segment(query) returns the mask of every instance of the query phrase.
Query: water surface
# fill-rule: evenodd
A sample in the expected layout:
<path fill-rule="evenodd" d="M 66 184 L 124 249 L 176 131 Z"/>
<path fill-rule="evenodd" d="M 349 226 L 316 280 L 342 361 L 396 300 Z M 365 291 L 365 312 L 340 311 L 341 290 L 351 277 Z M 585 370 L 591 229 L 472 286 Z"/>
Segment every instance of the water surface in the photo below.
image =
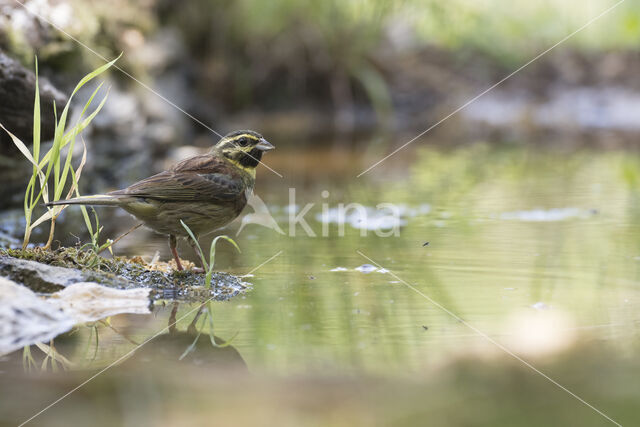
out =
<path fill-rule="evenodd" d="M 630 361 L 639 342 L 640 318 L 640 165 L 636 153 L 619 151 L 535 149 L 518 146 L 495 147 L 481 144 L 449 150 L 412 146 L 412 161 L 400 168 L 394 158 L 356 180 L 355 175 L 376 160 L 374 152 L 366 156 L 338 153 L 340 161 L 315 163 L 313 159 L 331 159 L 332 154 L 275 153 L 269 164 L 285 176 L 281 179 L 261 167 L 256 190 L 285 234 L 257 224 L 234 223 L 225 230 L 243 249 L 240 255 L 222 242 L 218 255 L 218 268 L 238 274 L 247 273 L 269 259 L 246 279 L 254 285 L 251 291 L 230 301 L 211 303 L 215 336 L 229 341 L 248 371 L 259 375 L 382 378 L 392 381 L 427 377 L 453 360 L 504 357 L 511 369 L 531 381 L 596 426 L 604 420 L 518 362 L 511 359 L 496 343 L 535 363 L 559 360 L 586 345 L 596 345 L 595 357 L 612 352 L 623 361 L 611 362 L 611 369 Z M 97 323 L 96 328 L 79 327 L 61 353 L 76 363 L 75 370 L 102 368 L 165 328 L 173 310 L 178 323 L 175 331 L 188 331 L 199 306 L 158 301 L 152 315 L 120 315 L 112 317 L 108 326 Z M 373 209 L 381 202 L 400 205 L 405 213 L 398 236 L 385 237 L 347 225 L 341 237 L 338 224 L 324 225 L 315 217 L 341 203 L 358 203 Z M 123 240 L 117 254 L 169 257 L 164 238 L 140 230 Z M 290 205 L 289 188 L 295 188 L 298 210 L 308 203 L 315 203 L 305 218 L 316 236 L 311 237 L 298 225 L 293 237 L 287 219 L 296 208 Z M 101 213 L 103 223 L 116 218 L 107 229 L 126 231 L 128 218 L 104 209 Z M 553 374 L 561 379 L 573 369 L 593 369 L 578 357 L 570 356 L 572 367 L 554 368 Z M 176 341 L 175 360 L 191 343 L 190 339 Z M 365 273 L 355 268 L 374 263 L 387 270 Z M 617 386 L 639 392 L 620 372 Z M 209 323 L 198 320 L 190 330 L 208 332 Z M 187 258 L 190 250 L 185 244 L 180 249 Z M 180 378 L 169 375 L 169 382 L 181 383 Z M 552 399 L 540 405 L 561 405 Z M 618 416 L 631 416 L 618 407 Z"/>

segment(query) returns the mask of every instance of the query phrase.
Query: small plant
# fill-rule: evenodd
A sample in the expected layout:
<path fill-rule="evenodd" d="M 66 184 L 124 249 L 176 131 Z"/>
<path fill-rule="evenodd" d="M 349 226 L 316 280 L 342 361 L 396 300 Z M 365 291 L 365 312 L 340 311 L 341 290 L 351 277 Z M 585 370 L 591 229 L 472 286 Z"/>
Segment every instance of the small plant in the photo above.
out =
<path fill-rule="evenodd" d="M 234 240 L 225 235 L 221 235 L 214 238 L 210 246 L 209 259 L 209 263 L 205 258 L 204 253 L 195 236 L 187 225 L 181 220 L 180 221 L 184 228 L 197 247 L 198 253 L 201 259 L 203 267 L 205 271 L 205 284 L 207 288 L 211 288 L 211 282 L 215 261 L 215 249 L 218 240 L 222 239 L 226 240 L 230 243 L 240 252 L 240 248 Z"/>
<path fill-rule="evenodd" d="M 91 208 L 93 214 L 95 219 L 95 228 L 94 228 L 87 212 L 86 208 L 82 206 L 83 210 L 82 211 L 86 226 L 91 238 L 91 242 L 85 244 L 80 247 L 80 251 L 88 250 L 91 254 L 91 257 L 87 260 L 86 267 L 91 269 L 100 263 L 100 259 L 99 254 L 108 249 L 113 256 L 112 247 L 114 240 L 108 239 L 102 244 L 99 243 L 100 234 L 103 228 L 100 224 L 98 216 L 95 209 Z"/>
<path fill-rule="evenodd" d="M 85 326 L 89 328 L 89 334 L 86 345 L 84 350 L 82 359 L 89 362 L 93 362 L 96 360 L 100 343 L 99 338 L 99 331 L 97 322 L 92 324 L 88 324 Z M 95 344 L 93 354 L 91 358 L 89 358 L 89 352 L 93 340 L 95 340 Z"/>
<path fill-rule="evenodd" d="M 74 169 L 71 163 L 76 139 L 103 107 L 108 93 L 102 100 L 92 113 L 85 117 L 86 113 L 94 98 L 101 88 L 102 83 L 94 90 L 84 107 L 76 124 L 67 130 L 67 118 L 72 98 L 80 88 L 112 66 L 119 57 L 93 71 L 80 80 L 73 91 L 58 120 L 54 103 L 54 112 L 56 120 L 53 143 L 51 147 L 44 156 L 40 158 L 41 143 L 40 136 L 41 125 L 37 59 L 36 60 L 36 87 L 34 105 L 32 150 L 30 151 L 25 144 L 8 130 L 0 122 L 0 127 L 7 132 L 18 149 L 33 165 L 32 175 L 25 191 L 24 208 L 26 222 L 23 243 L 23 250 L 29 244 L 31 233 L 36 227 L 47 220 L 51 221 L 49 236 L 44 248 L 50 249 L 53 239 L 56 219 L 66 206 L 62 205 L 47 207 L 47 211 L 34 221 L 34 210 L 40 203 L 61 200 L 69 176 L 71 176 L 71 186 L 64 199 L 70 198 L 74 193 L 78 194 L 78 184 L 86 158 L 86 146 L 83 141 L 83 156 L 78 168 Z M 49 189 L 49 181 L 53 175 L 53 192 Z M 68 146 L 66 157 L 63 159 L 62 150 Z M 88 216 L 83 207 L 86 222 Z"/>

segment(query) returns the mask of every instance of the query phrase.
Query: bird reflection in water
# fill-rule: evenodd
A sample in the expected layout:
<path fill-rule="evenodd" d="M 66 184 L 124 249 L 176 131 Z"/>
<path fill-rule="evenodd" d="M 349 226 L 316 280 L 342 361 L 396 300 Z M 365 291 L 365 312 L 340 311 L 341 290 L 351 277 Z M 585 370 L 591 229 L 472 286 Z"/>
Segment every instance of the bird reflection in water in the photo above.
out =
<path fill-rule="evenodd" d="M 173 302 L 168 322 L 167 333 L 159 335 L 140 348 L 132 358 L 141 362 L 174 362 L 179 361 L 202 366 L 214 366 L 228 368 L 239 368 L 246 371 L 247 366 L 239 352 L 226 341 L 204 330 L 207 319 L 211 314 L 211 307 L 206 304 L 201 304 L 186 330 L 180 331 L 177 326 L 177 316 L 180 302 Z M 203 315 L 205 316 L 199 330 L 197 325 Z"/>

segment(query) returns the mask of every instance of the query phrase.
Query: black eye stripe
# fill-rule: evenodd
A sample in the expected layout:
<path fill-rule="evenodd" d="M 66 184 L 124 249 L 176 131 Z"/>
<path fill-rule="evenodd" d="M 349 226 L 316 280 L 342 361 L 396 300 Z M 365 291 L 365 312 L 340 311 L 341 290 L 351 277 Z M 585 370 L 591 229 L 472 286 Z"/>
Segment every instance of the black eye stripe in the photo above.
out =
<path fill-rule="evenodd" d="M 243 137 L 236 139 L 234 142 L 238 145 L 244 147 L 248 146 L 250 143 L 251 142 L 249 138 L 247 137 Z"/>
<path fill-rule="evenodd" d="M 233 135 L 228 135 L 223 138 L 223 145 L 229 147 L 247 147 L 256 144 L 260 141 L 260 136 L 253 135 L 245 132 L 246 133 L 240 133 Z"/>

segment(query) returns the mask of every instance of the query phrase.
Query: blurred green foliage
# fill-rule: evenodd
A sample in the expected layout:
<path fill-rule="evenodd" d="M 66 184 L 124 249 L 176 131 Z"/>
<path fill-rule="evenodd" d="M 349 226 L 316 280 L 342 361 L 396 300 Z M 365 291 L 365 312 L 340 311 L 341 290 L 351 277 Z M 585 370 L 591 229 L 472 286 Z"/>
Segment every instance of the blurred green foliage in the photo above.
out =
<path fill-rule="evenodd" d="M 547 0 L 534 2 L 516 0 L 507 3 L 495 0 L 474 1 L 466 0 L 453 0 L 446 2 L 428 2 L 429 7 L 423 7 L 424 3 L 417 2 L 409 7 L 411 20 L 422 41 L 455 50 L 462 49 L 476 49 L 508 64 L 525 61 L 577 30 L 615 4 L 616 0 L 562 1 Z M 619 49 L 637 49 L 640 35 L 640 3 L 636 0 L 626 0 L 567 41 L 565 46 L 586 51 L 603 51 Z"/>
<path fill-rule="evenodd" d="M 68 0 L 41 12 L 68 33 L 105 56 L 124 50 L 123 65 L 139 78 L 148 79 L 172 64 L 162 63 L 168 49 L 175 49 L 167 55 L 189 69 L 202 96 L 223 103 L 230 111 L 255 107 L 276 109 L 280 106 L 311 102 L 344 112 L 363 100 L 372 106 L 383 124 L 388 119 L 392 104 L 389 81 L 405 63 L 400 58 L 411 57 L 432 48 L 449 51 L 455 60 L 476 51 L 493 61 L 493 66 L 512 66 L 520 64 L 561 40 L 616 3 L 608 0 L 530 2 L 523 0 L 509 2 L 456 0 L 446 2 L 409 0 L 394 2 L 386 0 L 314 1 L 274 0 L 270 2 L 214 0 L 197 0 L 181 3 L 164 0 L 151 0 L 133 3 L 122 0 L 111 2 Z M 38 51 L 43 62 L 61 68 L 76 69 L 78 60 L 94 66 L 99 59 L 63 34 L 45 26 L 36 31 L 16 24 L 10 14 L 8 20 L 0 18 L 0 33 L 5 33 L 5 44 L 28 62 L 33 56 L 26 45 L 30 44 Z M 640 2 L 636 0 L 626 1 L 567 41 L 562 47 L 586 53 L 636 49 L 640 31 Z M 168 31 L 179 35 L 180 43 L 172 48 L 168 42 L 145 52 L 141 45 Z"/>

